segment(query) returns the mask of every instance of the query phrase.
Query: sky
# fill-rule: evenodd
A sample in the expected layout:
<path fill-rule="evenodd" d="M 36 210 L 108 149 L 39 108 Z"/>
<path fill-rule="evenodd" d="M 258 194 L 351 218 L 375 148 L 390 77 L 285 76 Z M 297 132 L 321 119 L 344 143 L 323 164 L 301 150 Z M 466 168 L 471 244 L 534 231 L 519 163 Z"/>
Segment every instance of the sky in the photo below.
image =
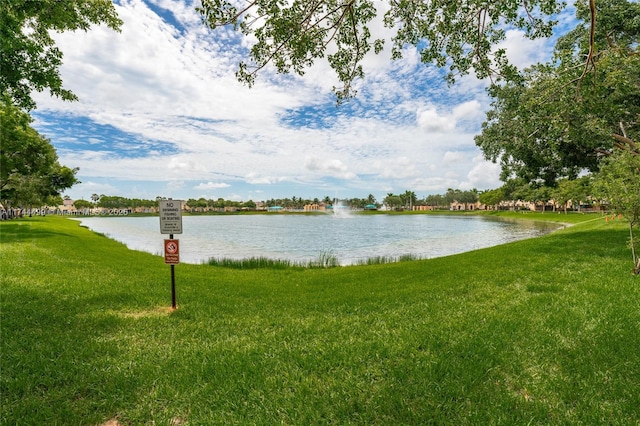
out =
<path fill-rule="evenodd" d="M 302 76 L 277 74 L 269 67 L 263 69 L 252 89 L 235 80 L 238 62 L 245 59 L 251 40 L 225 29 L 212 31 L 202 25 L 194 0 L 120 0 L 115 6 L 123 24 L 120 34 L 100 25 L 89 30 L 53 35 L 64 55 L 61 74 L 65 87 L 79 96 L 79 102 L 65 102 L 44 92 L 33 94 L 39 107 L 32 112 L 34 128 L 51 140 L 63 165 L 80 168 L 77 176 L 81 182 L 64 193 L 74 199 L 90 200 L 92 194 L 154 199 L 159 196 L 177 199 L 201 198 L 241 201 L 286 198 L 367 198 L 371 193 L 380 203 L 388 193 L 415 192 L 418 198 L 446 192 L 447 188 L 484 190 L 500 187 L 499 166 L 486 161 L 474 142 L 490 104 L 485 82 L 467 75 L 448 87 L 440 69 L 420 63 L 415 49 L 406 49 L 402 60 L 390 61 L 388 50 L 380 55 L 370 54 L 363 63 L 366 78 L 358 83 L 358 97 L 338 107 L 332 88 L 340 84 L 325 60 L 318 62 Z M 504 44 L 511 62 L 521 67 L 548 60 L 554 43 L 550 40 L 526 40 L 519 31 L 509 30 Z M 372 38 L 389 38 L 391 33 L 380 22 L 371 26 Z"/>

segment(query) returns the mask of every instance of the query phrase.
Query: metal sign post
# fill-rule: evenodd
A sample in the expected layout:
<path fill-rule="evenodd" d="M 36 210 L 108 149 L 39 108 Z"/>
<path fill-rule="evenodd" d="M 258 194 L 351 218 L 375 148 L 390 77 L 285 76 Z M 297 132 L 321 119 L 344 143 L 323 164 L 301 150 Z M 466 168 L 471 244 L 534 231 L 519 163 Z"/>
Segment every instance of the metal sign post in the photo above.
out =
<path fill-rule="evenodd" d="M 173 234 L 182 234 L 182 219 L 181 200 L 159 200 L 159 210 L 161 234 L 169 234 L 169 239 L 164 241 L 165 263 L 170 265 L 171 271 L 172 310 L 176 310 L 175 266 L 177 264 L 179 264 L 179 240 L 175 239 Z"/>

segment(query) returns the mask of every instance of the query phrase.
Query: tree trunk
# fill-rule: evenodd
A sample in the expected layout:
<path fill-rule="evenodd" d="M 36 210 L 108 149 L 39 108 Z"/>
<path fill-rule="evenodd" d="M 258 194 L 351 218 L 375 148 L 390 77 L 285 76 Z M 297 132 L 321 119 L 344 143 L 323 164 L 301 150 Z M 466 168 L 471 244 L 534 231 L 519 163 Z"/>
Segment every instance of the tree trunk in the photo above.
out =
<path fill-rule="evenodd" d="M 633 232 L 633 225 L 634 225 L 633 221 L 630 221 L 630 244 L 632 253 L 633 261 L 635 266 L 634 269 L 634 273 L 636 274 L 640 274 L 640 259 L 636 254 L 635 248 L 635 244 Z"/>

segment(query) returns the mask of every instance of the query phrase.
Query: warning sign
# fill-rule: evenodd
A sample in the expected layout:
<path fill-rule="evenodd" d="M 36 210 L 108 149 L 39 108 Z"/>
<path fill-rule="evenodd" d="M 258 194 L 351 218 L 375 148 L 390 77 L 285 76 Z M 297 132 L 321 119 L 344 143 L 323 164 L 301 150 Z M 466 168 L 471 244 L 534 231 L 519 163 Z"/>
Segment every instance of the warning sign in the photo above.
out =
<path fill-rule="evenodd" d="M 182 219 L 181 200 L 159 200 L 159 213 L 161 234 L 182 234 Z"/>
<path fill-rule="evenodd" d="M 171 265 L 179 264 L 179 240 L 175 239 L 165 239 L 164 242 L 165 264 L 173 264 Z"/>

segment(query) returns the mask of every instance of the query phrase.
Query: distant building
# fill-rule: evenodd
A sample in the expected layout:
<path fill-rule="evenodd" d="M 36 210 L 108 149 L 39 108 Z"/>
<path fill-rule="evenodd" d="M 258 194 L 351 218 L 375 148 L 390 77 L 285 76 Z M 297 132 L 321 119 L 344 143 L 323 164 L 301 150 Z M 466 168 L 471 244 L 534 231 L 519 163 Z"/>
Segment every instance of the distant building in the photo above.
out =
<path fill-rule="evenodd" d="M 483 210 L 487 210 L 486 206 L 478 201 L 473 203 L 462 203 L 455 201 L 454 202 L 450 204 L 450 210 L 457 211 L 464 211 Z"/>
<path fill-rule="evenodd" d="M 76 214 L 77 210 L 74 205 L 75 200 L 69 199 L 64 199 L 62 204 L 57 207 L 58 211 L 59 209 L 59 214 L 66 215 L 71 215 Z"/>
<path fill-rule="evenodd" d="M 324 212 L 326 211 L 328 207 L 325 203 L 321 203 L 317 204 L 318 203 L 314 203 L 312 204 L 308 204 L 304 206 L 303 210 L 307 212 L 311 212 L 318 211 Z"/>

